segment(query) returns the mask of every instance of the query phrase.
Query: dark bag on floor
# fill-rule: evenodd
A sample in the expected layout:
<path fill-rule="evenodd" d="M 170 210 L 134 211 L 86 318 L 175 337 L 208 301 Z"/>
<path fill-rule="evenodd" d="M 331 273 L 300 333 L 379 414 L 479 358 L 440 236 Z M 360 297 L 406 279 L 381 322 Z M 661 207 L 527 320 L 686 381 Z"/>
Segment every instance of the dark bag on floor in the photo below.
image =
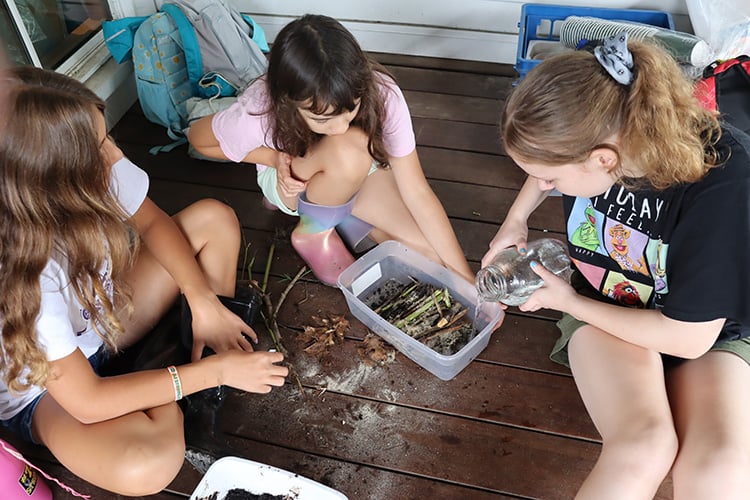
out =
<path fill-rule="evenodd" d="M 750 134 L 750 56 L 742 55 L 722 62 L 717 61 L 707 67 L 704 71 L 702 79 L 696 84 L 695 95 L 706 108 L 712 110 L 718 110 L 727 122 Z"/>

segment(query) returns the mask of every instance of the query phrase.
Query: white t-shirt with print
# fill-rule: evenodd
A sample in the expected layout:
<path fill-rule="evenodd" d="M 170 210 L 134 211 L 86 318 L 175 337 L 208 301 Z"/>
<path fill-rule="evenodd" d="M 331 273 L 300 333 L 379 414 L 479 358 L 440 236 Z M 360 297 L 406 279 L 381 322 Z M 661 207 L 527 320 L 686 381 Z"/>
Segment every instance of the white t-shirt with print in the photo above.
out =
<path fill-rule="evenodd" d="M 67 265 L 59 254 L 48 261 L 40 277 L 42 297 L 40 314 L 37 323 L 38 342 L 41 348 L 45 350 L 49 361 L 61 359 L 80 349 L 86 357 L 92 356 L 104 343 L 94 330 L 89 318 L 89 314 L 79 302 L 72 287 L 66 271 Z M 149 184 L 148 174 L 124 157 L 113 165 L 110 188 L 127 214 L 131 216 L 139 209 L 146 197 Z M 31 386 L 24 394 L 14 395 L 10 393 L 4 381 L 0 381 L 0 420 L 6 420 L 14 416 L 41 393 L 45 390 L 38 386 Z M 106 291 L 111 292 L 110 265 L 108 261 L 100 273 Z"/>

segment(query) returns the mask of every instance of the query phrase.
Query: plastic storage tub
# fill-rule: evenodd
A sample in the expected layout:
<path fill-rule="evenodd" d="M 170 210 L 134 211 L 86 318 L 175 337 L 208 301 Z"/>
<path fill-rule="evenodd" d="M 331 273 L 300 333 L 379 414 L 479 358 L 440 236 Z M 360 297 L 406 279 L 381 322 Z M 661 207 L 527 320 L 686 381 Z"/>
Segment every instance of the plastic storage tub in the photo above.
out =
<path fill-rule="evenodd" d="M 361 257 L 340 274 L 338 285 L 344 295 L 352 314 L 370 329 L 392 345 L 403 354 L 442 380 L 450 380 L 462 370 L 487 346 L 494 327 L 501 321 L 504 312 L 498 303 L 483 302 L 475 309 L 478 299 L 475 287 L 457 274 L 395 241 L 387 241 L 379 245 Z M 468 314 L 478 332 L 477 336 L 455 354 L 448 356 L 440 354 L 395 327 L 374 312 L 363 301 L 386 282 L 394 278 L 400 283 L 410 283 L 410 277 L 435 286 L 447 288 L 452 296 L 468 307 Z"/>
<path fill-rule="evenodd" d="M 671 14 L 667 12 L 651 10 L 619 9 L 538 4 L 523 4 L 521 12 L 521 17 L 519 23 L 519 33 L 517 53 L 517 60 L 514 68 L 519 74 L 519 81 L 535 66 L 542 61 L 527 58 L 530 41 L 538 40 L 553 42 L 559 41 L 559 24 L 569 16 L 583 16 L 594 17 L 611 20 L 619 20 L 637 22 L 674 30 L 674 24 Z"/>

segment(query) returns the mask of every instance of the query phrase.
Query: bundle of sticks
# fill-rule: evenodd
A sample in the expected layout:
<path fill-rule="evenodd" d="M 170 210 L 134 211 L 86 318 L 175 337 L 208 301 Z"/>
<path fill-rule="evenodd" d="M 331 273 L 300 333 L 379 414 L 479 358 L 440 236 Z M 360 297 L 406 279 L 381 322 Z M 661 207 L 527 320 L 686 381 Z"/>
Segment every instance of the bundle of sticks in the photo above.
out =
<path fill-rule="evenodd" d="M 440 288 L 411 278 L 411 283 L 401 284 L 392 279 L 372 296 L 370 301 L 365 301 L 372 310 L 395 327 L 441 354 L 450 355 L 458 351 L 476 335 L 476 330 L 467 316 L 468 308 L 453 298 L 447 288 Z"/>

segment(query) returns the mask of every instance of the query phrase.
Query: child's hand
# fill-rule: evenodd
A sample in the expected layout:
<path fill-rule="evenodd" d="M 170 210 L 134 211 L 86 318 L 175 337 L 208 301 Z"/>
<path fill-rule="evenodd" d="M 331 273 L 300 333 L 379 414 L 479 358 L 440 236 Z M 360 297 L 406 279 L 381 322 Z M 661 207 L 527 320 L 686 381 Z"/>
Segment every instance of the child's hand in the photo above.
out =
<path fill-rule="evenodd" d="M 295 178 L 291 170 L 292 164 L 292 159 L 290 155 L 282 152 L 278 152 L 277 165 L 276 164 L 277 174 L 277 184 L 280 194 L 285 197 L 293 197 L 304 191 L 307 187 L 307 183 Z"/>
<path fill-rule="evenodd" d="M 194 299 L 190 305 L 192 317 L 193 341 L 191 360 L 196 361 L 201 358 L 204 347 L 209 347 L 217 353 L 235 349 L 235 350 L 254 351 L 251 343 L 246 339 L 245 334 L 257 343 L 257 334 L 240 318 L 224 306 L 216 295 L 212 294 L 204 299 Z"/>
<path fill-rule="evenodd" d="M 482 267 L 489 265 L 500 252 L 505 249 L 512 246 L 516 246 L 519 251 L 526 249 L 526 245 L 528 234 L 528 229 L 525 223 L 514 223 L 507 218 L 489 244 L 489 249 L 482 259 L 481 263 Z"/>
<path fill-rule="evenodd" d="M 274 386 L 282 386 L 289 371 L 288 367 L 276 365 L 284 360 L 283 354 L 276 352 L 264 352 L 242 353 L 238 351 L 223 353 L 223 373 L 222 380 L 223 384 L 248 392 L 261 393 L 269 393 Z"/>
<path fill-rule="evenodd" d="M 564 312 L 566 307 L 574 300 L 577 294 L 573 288 L 563 279 L 548 270 L 538 262 L 534 261 L 531 264 L 532 270 L 544 280 L 544 284 L 531 295 L 527 301 L 519 306 L 520 311 L 532 312 L 541 309 L 551 309 Z"/>

